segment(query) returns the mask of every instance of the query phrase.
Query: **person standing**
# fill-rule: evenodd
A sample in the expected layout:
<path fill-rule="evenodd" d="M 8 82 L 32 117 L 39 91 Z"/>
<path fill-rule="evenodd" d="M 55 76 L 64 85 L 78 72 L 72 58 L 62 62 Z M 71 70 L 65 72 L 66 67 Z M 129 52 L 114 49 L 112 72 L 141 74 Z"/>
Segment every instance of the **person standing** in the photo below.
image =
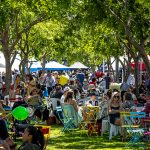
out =
<path fill-rule="evenodd" d="M 106 89 L 109 89 L 110 85 L 111 79 L 109 75 L 109 73 L 107 73 L 107 74 L 104 78 L 106 85 Z"/>
<path fill-rule="evenodd" d="M 131 73 L 128 78 L 127 80 L 127 84 L 130 86 L 134 86 L 135 84 L 135 78 L 133 74 Z"/>
<path fill-rule="evenodd" d="M 51 91 L 52 91 L 54 86 L 55 86 L 55 79 L 54 78 L 48 70 L 47 74 L 45 84 L 46 82 L 46 86 L 48 91 L 48 95 L 50 95 Z"/>
<path fill-rule="evenodd" d="M 82 71 L 81 71 L 79 71 L 76 76 L 76 77 L 79 81 L 81 84 L 82 86 L 84 81 L 85 75 Z"/>

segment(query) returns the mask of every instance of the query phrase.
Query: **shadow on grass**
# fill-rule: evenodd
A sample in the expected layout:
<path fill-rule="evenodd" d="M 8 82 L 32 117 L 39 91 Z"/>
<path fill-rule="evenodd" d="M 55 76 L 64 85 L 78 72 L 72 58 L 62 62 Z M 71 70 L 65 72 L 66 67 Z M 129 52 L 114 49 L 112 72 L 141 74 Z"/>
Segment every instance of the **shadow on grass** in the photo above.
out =
<path fill-rule="evenodd" d="M 103 149 L 107 148 L 112 149 L 124 149 L 126 143 L 121 141 L 121 138 L 119 136 L 112 140 L 108 140 L 108 134 L 105 134 L 103 137 L 99 136 L 93 136 L 89 137 L 85 134 L 87 133 L 81 135 L 81 131 L 76 131 L 69 133 L 59 134 L 61 129 L 60 127 L 52 127 L 52 133 L 54 130 L 54 133 L 49 141 L 49 146 L 54 148 L 55 149 Z"/>
<path fill-rule="evenodd" d="M 73 132 L 69 133 L 61 133 L 61 128 L 63 127 L 58 126 L 54 125 L 56 126 L 52 126 L 51 134 L 51 138 L 49 140 L 46 150 L 50 150 L 69 149 L 81 149 L 79 150 L 85 149 L 89 149 L 114 150 L 124 150 L 127 143 L 122 141 L 120 137 L 119 135 L 111 140 L 108 140 L 109 135 L 108 133 L 104 134 L 104 136 L 103 137 L 94 135 L 89 137 L 87 136 L 86 132 L 83 134 L 81 134 L 81 131 L 77 130 Z M 147 143 L 145 150 L 150 150 L 150 143 Z M 22 144 L 23 143 L 19 140 L 17 140 L 17 144 L 18 146 Z M 141 150 L 140 148 L 138 149 L 138 147 L 131 147 L 135 150 Z M 130 148 L 126 150 L 131 150 L 131 148 Z M 129 141 L 129 139 L 126 140 Z M 141 148 L 144 149 L 144 148 L 145 147 Z"/>

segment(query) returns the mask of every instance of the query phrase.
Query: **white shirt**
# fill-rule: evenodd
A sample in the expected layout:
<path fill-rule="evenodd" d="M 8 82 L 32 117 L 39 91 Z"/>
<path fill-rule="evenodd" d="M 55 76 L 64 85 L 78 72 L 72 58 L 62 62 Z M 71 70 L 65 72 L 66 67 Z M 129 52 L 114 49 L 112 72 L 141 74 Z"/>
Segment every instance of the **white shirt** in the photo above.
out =
<path fill-rule="evenodd" d="M 60 101 L 63 105 L 65 97 L 63 94 Z"/>
<path fill-rule="evenodd" d="M 130 74 L 127 80 L 127 84 L 130 85 L 135 85 L 135 79 L 133 74 Z"/>
<path fill-rule="evenodd" d="M 51 87 L 55 86 L 55 80 L 53 76 L 49 77 L 46 77 L 46 87 Z"/>
<path fill-rule="evenodd" d="M 98 106 L 99 106 L 99 102 L 97 100 L 93 101 L 94 100 L 88 100 L 87 103 L 87 105 Z"/>
<path fill-rule="evenodd" d="M 16 78 L 16 74 L 15 74 L 13 75 L 12 76 L 12 85 L 16 84 L 15 83 Z"/>

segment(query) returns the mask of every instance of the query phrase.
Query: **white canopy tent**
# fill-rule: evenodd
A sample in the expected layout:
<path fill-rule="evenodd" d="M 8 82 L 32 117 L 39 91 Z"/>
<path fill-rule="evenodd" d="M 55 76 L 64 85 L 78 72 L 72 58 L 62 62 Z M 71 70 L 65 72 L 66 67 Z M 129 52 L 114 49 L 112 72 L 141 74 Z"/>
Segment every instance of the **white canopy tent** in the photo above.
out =
<path fill-rule="evenodd" d="M 3 53 L 0 53 L 0 63 L 1 61 L 0 66 L 0 72 L 5 72 L 5 61 Z"/>
<path fill-rule="evenodd" d="M 5 65 L 1 63 L 0 64 L 0 72 L 5 72 Z"/>
<path fill-rule="evenodd" d="M 32 72 L 35 72 L 39 70 L 39 68 L 42 68 L 41 63 L 42 62 L 33 62 L 30 68 L 31 73 Z"/>
<path fill-rule="evenodd" d="M 5 68 L 5 65 L 1 63 L 0 64 L 0 68 Z"/>
<path fill-rule="evenodd" d="M 70 68 L 57 62 L 53 61 L 50 62 L 45 65 L 45 70 L 59 71 L 60 70 L 70 70 Z M 43 68 L 39 68 L 37 69 L 41 69 Z"/>
<path fill-rule="evenodd" d="M 70 66 L 71 69 L 88 69 L 88 67 L 83 64 L 79 62 L 77 62 Z"/>
<path fill-rule="evenodd" d="M 21 59 L 18 53 L 16 57 L 16 58 L 12 66 L 12 70 L 19 70 L 19 65 L 21 61 Z M 4 55 L 1 51 L 0 53 L 0 63 L 1 61 L 3 66 L 4 65 L 4 67 L 1 67 L 1 64 L 0 67 L 1 73 L 3 69 L 3 72 L 5 72 L 5 67 L 6 69 L 5 64 L 5 60 Z"/>

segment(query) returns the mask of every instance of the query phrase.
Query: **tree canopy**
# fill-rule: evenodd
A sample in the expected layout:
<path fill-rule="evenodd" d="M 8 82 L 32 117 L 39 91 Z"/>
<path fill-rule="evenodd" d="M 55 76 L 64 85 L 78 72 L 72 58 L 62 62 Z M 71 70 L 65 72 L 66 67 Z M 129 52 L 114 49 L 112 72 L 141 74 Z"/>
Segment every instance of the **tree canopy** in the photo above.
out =
<path fill-rule="evenodd" d="M 148 71 L 150 74 L 150 67 L 147 55 L 150 51 L 149 47 L 150 43 L 150 4 L 149 0 L 31 0 L 14 1 L 12 0 L 0 0 L 0 46 L 1 50 L 4 54 L 6 61 L 6 70 L 10 76 L 11 67 L 17 52 L 19 52 L 25 64 L 29 58 L 34 57 L 38 60 L 44 59 L 48 61 L 56 58 L 58 61 L 67 60 L 69 64 L 70 64 L 76 61 L 80 61 L 90 66 L 95 65 L 99 65 L 103 59 L 110 59 L 110 57 L 116 57 L 121 56 L 128 52 L 134 58 L 134 53 L 142 57 L 146 65 Z"/>

